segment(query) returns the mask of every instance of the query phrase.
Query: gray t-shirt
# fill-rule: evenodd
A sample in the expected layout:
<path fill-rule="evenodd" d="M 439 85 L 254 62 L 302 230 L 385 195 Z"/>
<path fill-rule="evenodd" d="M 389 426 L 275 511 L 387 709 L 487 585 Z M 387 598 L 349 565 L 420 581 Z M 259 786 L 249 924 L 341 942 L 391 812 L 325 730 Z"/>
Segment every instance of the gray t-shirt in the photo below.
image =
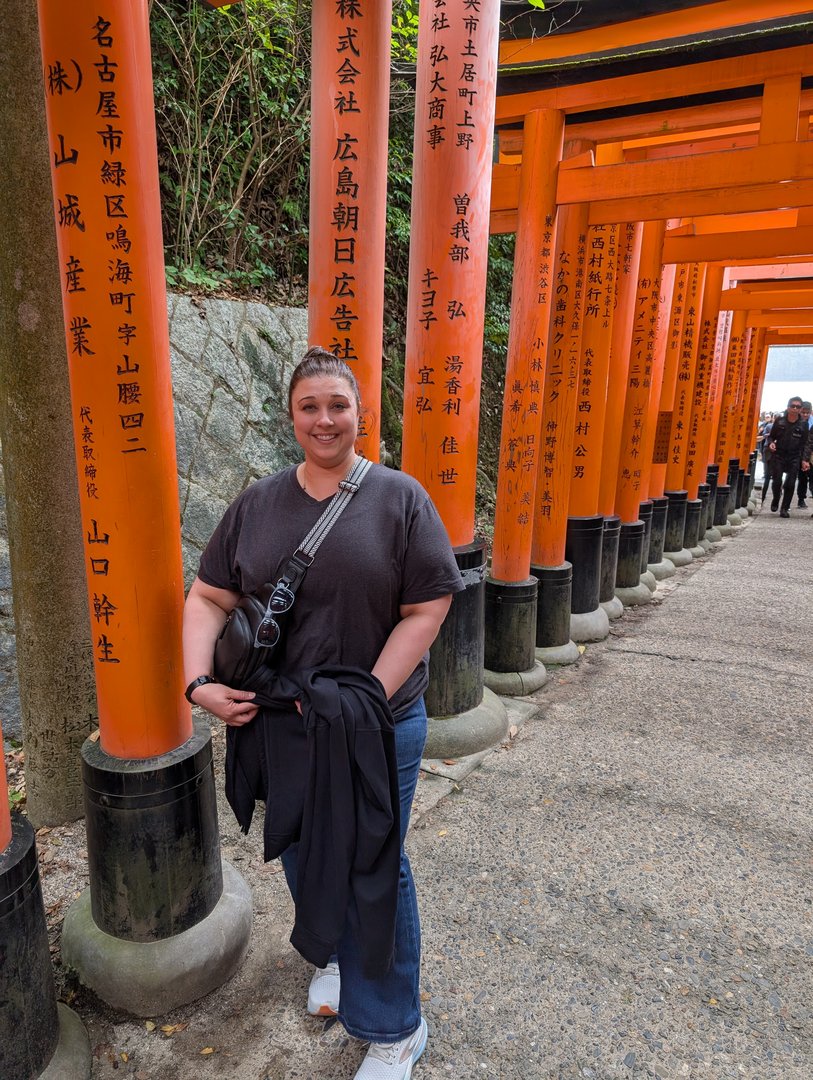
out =
<path fill-rule="evenodd" d="M 275 656 L 275 665 L 283 672 L 339 664 L 371 670 L 393 628 L 400 620 L 399 605 L 423 603 L 465 588 L 444 526 L 426 491 L 409 475 L 375 464 L 320 547 L 298 591 L 293 608 L 287 616 L 283 651 Z M 288 561 L 331 500 L 317 501 L 301 489 L 294 466 L 252 484 L 231 504 L 201 557 L 199 576 L 208 585 L 242 593 L 255 591 L 267 582 L 276 582 Z M 425 691 L 428 680 L 428 653 L 390 701 L 394 715 L 404 711 Z"/>

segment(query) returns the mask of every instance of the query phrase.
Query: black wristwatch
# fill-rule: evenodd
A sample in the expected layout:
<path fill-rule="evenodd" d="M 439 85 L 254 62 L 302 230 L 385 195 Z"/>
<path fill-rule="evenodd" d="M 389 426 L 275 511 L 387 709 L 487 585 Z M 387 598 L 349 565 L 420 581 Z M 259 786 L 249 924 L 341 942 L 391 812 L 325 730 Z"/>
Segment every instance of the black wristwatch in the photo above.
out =
<path fill-rule="evenodd" d="M 193 705 L 192 696 L 194 690 L 203 685 L 211 683 L 216 683 L 218 680 L 209 675 L 202 675 L 193 680 L 187 687 L 184 693 L 187 700 Z"/>

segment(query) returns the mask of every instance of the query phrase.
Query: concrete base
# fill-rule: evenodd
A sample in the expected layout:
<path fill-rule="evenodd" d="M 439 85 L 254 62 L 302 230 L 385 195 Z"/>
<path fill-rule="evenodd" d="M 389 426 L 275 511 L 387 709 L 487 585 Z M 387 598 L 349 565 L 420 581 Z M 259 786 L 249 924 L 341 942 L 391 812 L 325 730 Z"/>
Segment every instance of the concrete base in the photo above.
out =
<path fill-rule="evenodd" d="M 598 606 L 594 611 L 579 613 L 571 613 L 570 622 L 570 637 L 575 642 L 594 642 L 603 640 L 609 636 L 609 618 L 602 607 Z"/>
<path fill-rule="evenodd" d="M 699 547 L 701 547 L 706 554 L 710 554 L 714 549 L 713 544 L 709 540 L 705 538 L 701 538 L 699 541 Z"/>
<path fill-rule="evenodd" d="M 748 507 L 748 506 L 745 506 L 737 508 L 736 512 L 743 522 L 747 522 L 747 519 L 752 515 Z"/>
<path fill-rule="evenodd" d="M 607 614 L 609 620 L 612 621 L 618 618 L 623 614 L 624 606 L 616 595 L 610 600 L 602 602 L 601 606 Z"/>
<path fill-rule="evenodd" d="M 570 640 L 566 643 L 559 646 L 537 647 L 536 652 L 536 658 L 547 666 L 556 665 L 569 665 L 577 661 L 581 654 L 575 642 Z"/>
<path fill-rule="evenodd" d="M 715 528 L 719 533 L 721 537 L 728 537 L 732 535 L 734 531 L 733 526 L 729 523 L 726 523 L 715 526 Z"/>
<path fill-rule="evenodd" d="M 706 530 L 705 538 L 712 544 L 719 543 L 722 539 L 722 535 L 717 526 L 713 526 Z"/>
<path fill-rule="evenodd" d="M 706 548 L 700 544 L 696 546 L 688 549 L 693 559 L 705 558 L 707 552 Z"/>
<path fill-rule="evenodd" d="M 757 504 L 755 499 L 751 498 L 748 501 L 747 507 L 749 515 L 753 515 L 757 508 Z"/>
<path fill-rule="evenodd" d="M 657 580 L 653 573 L 648 568 L 641 573 L 641 583 L 645 585 L 653 592 L 657 589 Z"/>
<path fill-rule="evenodd" d="M 615 591 L 616 597 L 621 600 L 624 607 L 639 606 L 649 603 L 652 599 L 652 592 L 646 584 L 642 582 L 633 587 L 617 587 Z"/>
<path fill-rule="evenodd" d="M 61 1002 L 57 1002 L 57 1010 L 59 1025 L 59 1038 L 56 1050 L 48 1066 L 39 1075 L 38 1080 L 90 1080 L 92 1059 L 88 1035 L 82 1022 L 74 1012 Z"/>
<path fill-rule="evenodd" d="M 692 554 L 688 549 L 682 548 L 681 550 L 672 552 L 664 552 L 664 557 L 669 559 L 676 567 L 681 567 L 690 564 L 692 561 Z"/>
<path fill-rule="evenodd" d="M 68 911 L 64 921 L 62 941 L 62 962 L 68 968 L 76 971 L 81 982 L 114 1008 L 142 1017 L 151 1017 L 165 1013 L 196 1000 L 225 983 L 237 970 L 248 948 L 252 921 L 252 902 L 250 889 L 241 876 L 226 860 L 222 860 L 223 872 L 223 892 L 212 913 L 192 928 L 172 937 L 153 942 L 139 943 L 116 938 L 100 930 L 94 922 L 91 911 L 90 889 L 86 889 Z"/>
<path fill-rule="evenodd" d="M 521 672 L 494 672 L 487 669 L 484 670 L 484 680 L 485 686 L 496 694 L 506 696 L 521 696 L 531 694 L 543 686 L 547 679 L 547 673 L 545 667 L 540 661 L 536 660 L 532 669 Z"/>
<path fill-rule="evenodd" d="M 428 733 L 424 754 L 425 758 L 458 758 L 473 754 L 499 744 L 506 737 L 509 726 L 508 715 L 504 704 L 494 692 L 486 687 L 479 705 L 461 714 L 429 718 Z"/>
<path fill-rule="evenodd" d="M 647 570 L 654 576 L 657 581 L 661 581 L 674 575 L 676 571 L 674 563 L 669 559 L 664 558 L 659 563 L 648 564 Z"/>
<path fill-rule="evenodd" d="M 732 526 L 739 526 L 743 524 L 743 519 L 737 511 L 734 512 L 727 515 L 728 524 Z"/>

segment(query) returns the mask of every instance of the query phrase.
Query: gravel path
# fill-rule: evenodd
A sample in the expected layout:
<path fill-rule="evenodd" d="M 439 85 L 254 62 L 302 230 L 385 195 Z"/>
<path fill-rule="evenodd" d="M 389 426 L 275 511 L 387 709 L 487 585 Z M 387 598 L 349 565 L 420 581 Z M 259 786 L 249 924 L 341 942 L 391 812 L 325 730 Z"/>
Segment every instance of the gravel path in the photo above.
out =
<path fill-rule="evenodd" d="M 707 559 L 688 567 L 660 588 L 650 608 L 626 613 L 603 644 L 590 646 L 577 666 L 556 671 L 532 700 L 538 707 L 510 744 L 500 749 L 415 823 L 409 844 L 424 913 L 423 990 L 431 1040 L 414 1080 L 497 1078 L 504 1080 L 684 1080 L 809 1080 L 813 1075 L 813 890 L 810 841 L 813 793 L 810 743 L 809 615 L 813 580 L 813 521 L 795 510 L 788 521 L 763 512 Z M 247 962 L 227 987 L 150 1025 L 114 1013 L 57 969 L 59 989 L 86 1023 L 95 1051 L 93 1078 L 131 1076 L 141 1080 L 195 1080 L 206 1076 L 256 1080 L 350 1080 L 364 1052 L 337 1024 L 311 1020 L 303 1013 L 309 970 L 287 943 L 291 911 L 278 865 L 262 866 L 257 831 L 245 841 L 222 807 L 223 851 L 255 889 L 255 933 Z M 43 882 L 57 946 L 60 908 L 82 876 L 51 853 Z M 82 848 L 81 826 L 73 825 L 70 843 Z"/>

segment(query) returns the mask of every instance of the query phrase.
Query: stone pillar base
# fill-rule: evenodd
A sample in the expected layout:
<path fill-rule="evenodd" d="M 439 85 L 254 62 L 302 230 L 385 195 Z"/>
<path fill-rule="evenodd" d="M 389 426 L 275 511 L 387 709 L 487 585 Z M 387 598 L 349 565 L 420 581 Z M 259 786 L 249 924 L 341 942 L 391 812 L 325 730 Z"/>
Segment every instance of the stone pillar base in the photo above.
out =
<path fill-rule="evenodd" d="M 581 655 L 575 641 L 569 640 L 564 644 L 556 646 L 536 647 L 536 658 L 547 666 L 556 665 L 569 665 L 577 661 Z"/>
<path fill-rule="evenodd" d="M 658 563 L 648 564 L 648 570 L 654 576 L 657 581 L 663 580 L 675 575 L 676 570 L 675 565 L 670 559 L 664 558 Z"/>
<path fill-rule="evenodd" d="M 726 522 L 726 523 L 715 526 L 719 533 L 721 537 L 729 537 L 734 533 L 734 529 L 730 523 Z"/>
<path fill-rule="evenodd" d="M 740 526 L 743 524 L 743 520 L 738 512 L 734 511 L 734 512 L 728 514 L 727 519 L 729 525 L 734 526 Z"/>
<path fill-rule="evenodd" d="M 711 544 L 718 543 L 722 540 L 722 534 L 718 526 L 713 526 L 706 531 L 706 538 Z"/>
<path fill-rule="evenodd" d="M 604 640 L 609 634 L 609 617 L 600 605 L 592 611 L 579 613 L 571 613 L 570 624 L 570 637 L 575 642 L 594 642 Z"/>
<path fill-rule="evenodd" d="M 423 756 L 432 759 L 455 758 L 464 757 L 495 746 L 505 739 L 509 726 L 509 718 L 504 704 L 492 690 L 484 688 L 480 704 L 462 713 L 445 716 L 430 716 L 428 724 L 428 734 Z"/>
<path fill-rule="evenodd" d="M 617 598 L 620 599 L 624 607 L 639 606 L 649 603 L 652 599 L 652 592 L 648 586 L 642 582 L 636 586 L 630 587 L 616 587 L 615 593 Z"/>
<path fill-rule="evenodd" d="M 59 1040 L 52 1059 L 44 1071 L 39 1074 L 38 1080 L 90 1080 L 92 1059 L 88 1036 L 84 1026 L 76 1014 L 61 1002 L 57 1002 L 57 1008 L 59 1024 Z"/>
<path fill-rule="evenodd" d="M 648 568 L 642 571 L 641 576 L 641 583 L 645 585 L 654 593 L 657 588 L 657 579 Z"/>
<path fill-rule="evenodd" d="M 683 548 L 678 551 L 670 551 L 664 553 L 664 557 L 669 559 L 676 567 L 681 567 L 692 563 L 692 553 L 687 549 Z"/>
<path fill-rule="evenodd" d="M 81 982 L 114 1008 L 142 1017 L 150 1017 L 165 1013 L 196 1000 L 225 983 L 237 970 L 248 948 L 252 919 L 251 891 L 241 876 L 227 861 L 222 860 L 223 891 L 213 911 L 194 926 L 174 936 L 151 942 L 135 942 L 114 937 L 99 929 L 92 917 L 90 892 L 87 888 L 69 909 L 65 917 L 62 940 L 62 959 L 65 966 L 76 971 Z"/>
<path fill-rule="evenodd" d="M 543 663 L 536 659 L 532 668 L 526 671 L 518 672 L 495 672 L 485 668 L 484 673 L 484 684 L 489 690 L 498 695 L 509 696 L 522 696 L 531 694 L 542 687 L 547 680 L 547 673 Z"/>
<path fill-rule="evenodd" d="M 601 602 L 601 606 L 607 614 L 609 620 L 612 621 L 620 617 L 623 613 L 624 609 L 624 605 L 617 596 L 613 596 L 610 600 Z"/>

